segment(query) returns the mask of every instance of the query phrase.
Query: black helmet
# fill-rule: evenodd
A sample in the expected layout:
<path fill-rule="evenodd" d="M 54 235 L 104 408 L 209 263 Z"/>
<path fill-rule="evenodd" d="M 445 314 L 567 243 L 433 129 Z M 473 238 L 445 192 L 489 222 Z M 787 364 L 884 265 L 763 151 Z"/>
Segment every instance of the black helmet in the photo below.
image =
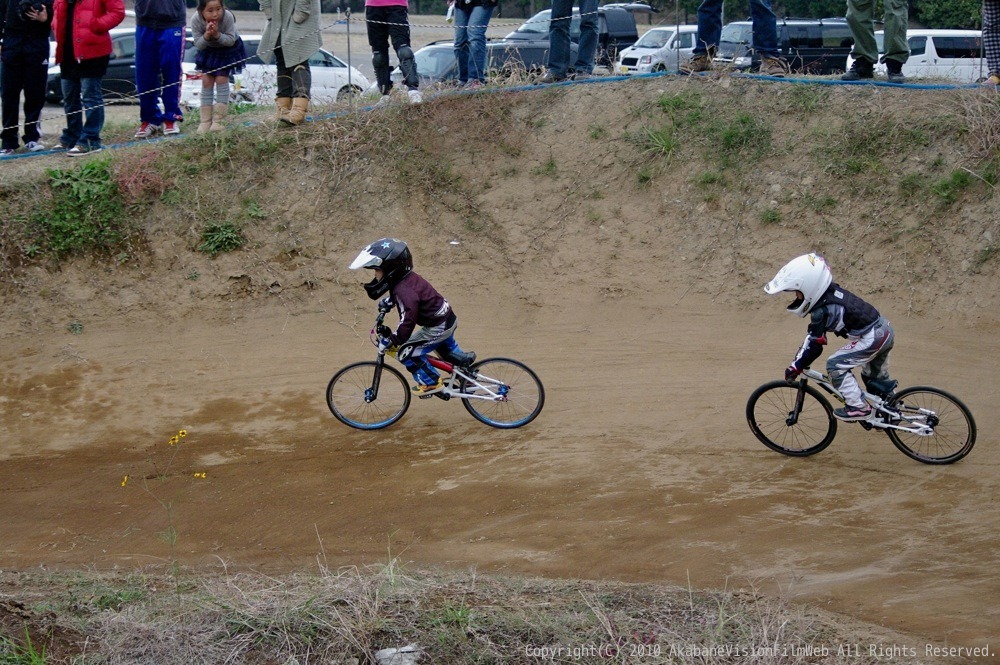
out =
<path fill-rule="evenodd" d="M 363 285 L 371 300 L 377 300 L 413 270 L 412 256 L 406 243 L 400 240 L 392 238 L 383 238 L 368 245 L 356 258 L 349 267 L 353 270 L 364 268 L 372 269 L 379 268 L 384 272 L 381 280 L 375 279 Z"/>

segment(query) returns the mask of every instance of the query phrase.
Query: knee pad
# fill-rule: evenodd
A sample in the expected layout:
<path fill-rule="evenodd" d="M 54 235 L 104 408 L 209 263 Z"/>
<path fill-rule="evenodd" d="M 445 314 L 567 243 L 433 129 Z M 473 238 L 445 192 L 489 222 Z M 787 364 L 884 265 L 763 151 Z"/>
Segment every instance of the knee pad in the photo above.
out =
<path fill-rule="evenodd" d="M 390 93 L 392 86 L 390 75 L 389 59 L 387 51 L 374 51 L 372 58 L 373 67 L 376 75 L 377 84 L 382 95 L 386 95 Z"/>
<path fill-rule="evenodd" d="M 399 59 L 399 65 L 405 81 L 406 85 L 411 88 L 417 88 L 419 85 L 419 77 L 416 70 L 414 55 L 412 50 L 409 45 L 404 45 L 397 50 L 397 55 Z"/>

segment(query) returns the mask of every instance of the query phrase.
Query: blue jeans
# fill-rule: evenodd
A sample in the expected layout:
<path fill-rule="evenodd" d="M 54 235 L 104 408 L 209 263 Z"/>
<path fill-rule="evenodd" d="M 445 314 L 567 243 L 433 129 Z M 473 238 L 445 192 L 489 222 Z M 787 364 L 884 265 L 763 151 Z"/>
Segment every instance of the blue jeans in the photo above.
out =
<path fill-rule="evenodd" d="M 753 38 L 752 48 L 762 57 L 777 58 L 781 56 L 778 46 L 776 18 L 769 0 L 750 0 L 750 9 Z M 705 55 L 709 49 L 715 50 L 719 45 L 722 27 L 722 18 L 723 0 L 703 0 L 698 8 L 698 32 L 696 45 L 693 51 L 693 55 Z"/>
<path fill-rule="evenodd" d="M 100 134 L 105 121 L 105 113 L 101 78 L 91 78 L 71 79 L 61 78 L 61 85 L 64 109 L 66 116 L 66 125 L 59 142 L 68 149 L 78 145 L 92 149 L 99 148 L 101 144 Z"/>
<path fill-rule="evenodd" d="M 455 14 L 455 28 L 454 49 L 458 64 L 459 76 L 459 81 L 464 84 L 470 80 L 484 82 L 487 69 L 486 55 L 486 29 L 493 12 L 493 7 L 474 6 L 467 9 L 459 6 L 456 1 Z"/>
<path fill-rule="evenodd" d="M 550 46 L 547 67 L 554 78 L 559 79 L 568 77 L 570 65 L 571 49 L 570 30 L 574 0 L 552 0 L 550 29 L 549 34 Z M 579 46 L 577 58 L 573 66 L 573 70 L 585 73 L 592 73 L 598 42 L 598 17 L 597 12 L 598 0 L 581 0 L 578 4 L 581 16 Z"/>

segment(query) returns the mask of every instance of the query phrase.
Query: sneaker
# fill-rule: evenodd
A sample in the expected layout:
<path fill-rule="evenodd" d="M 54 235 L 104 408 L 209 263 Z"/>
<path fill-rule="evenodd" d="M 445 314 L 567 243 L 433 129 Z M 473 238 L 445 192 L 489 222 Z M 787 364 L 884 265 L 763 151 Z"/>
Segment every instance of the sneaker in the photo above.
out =
<path fill-rule="evenodd" d="M 552 72 L 548 72 L 537 80 L 536 79 L 536 83 L 541 85 L 557 83 L 562 82 L 567 80 L 567 76 L 555 76 Z"/>
<path fill-rule="evenodd" d="M 714 53 L 708 52 L 709 53 L 695 55 L 686 63 L 680 67 L 681 73 L 689 74 L 709 71 L 713 69 L 712 61 Z"/>
<path fill-rule="evenodd" d="M 89 147 L 81 145 L 78 145 L 68 150 L 66 154 L 70 156 L 81 156 L 101 152 L 104 148 L 101 146 L 93 146 Z"/>
<path fill-rule="evenodd" d="M 846 405 L 833 411 L 835 417 L 840 420 L 847 421 L 856 421 L 867 420 L 872 414 L 872 408 L 867 404 L 859 406 Z"/>
<path fill-rule="evenodd" d="M 163 132 L 166 135 L 176 135 L 181 133 L 177 121 L 166 120 L 164 121 Z"/>
<path fill-rule="evenodd" d="M 416 395 L 422 396 L 434 394 L 444 389 L 445 385 L 442 379 L 438 376 L 437 383 L 430 385 L 426 385 L 418 383 L 411 388 L 411 392 Z"/>
<path fill-rule="evenodd" d="M 46 150 L 46 147 L 39 141 L 30 141 L 25 144 L 25 148 L 30 152 L 38 152 Z"/>
<path fill-rule="evenodd" d="M 763 58 L 759 67 L 759 74 L 767 76 L 778 77 L 784 77 L 789 71 L 787 64 L 780 58 L 766 57 Z"/>
<path fill-rule="evenodd" d="M 580 81 L 587 80 L 593 78 L 593 75 L 590 73 L 582 71 L 578 71 L 571 75 L 572 80 L 576 81 Z"/>
<path fill-rule="evenodd" d="M 54 151 L 59 151 L 64 152 L 69 150 L 74 146 L 68 146 L 62 143 L 60 143 L 51 149 Z"/>
<path fill-rule="evenodd" d="M 1000 74 L 995 73 L 991 73 L 989 77 L 984 81 L 984 85 L 996 87 L 1000 87 Z"/>
<path fill-rule="evenodd" d="M 136 132 L 134 136 L 136 138 L 149 138 L 161 132 L 161 127 L 157 125 L 147 122 L 142 122 L 140 127 Z"/>
<path fill-rule="evenodd" d="M 5 148 L 1 149 L 0 150 L 0 156 L 6 156 L 15 154 L 15 149 Z"/>
<path fill-rule="evenodd" d="M 854 62 L 849 70 L 845 74 L 841 76 L 841 80 L 846 81 L 855 81 L 874 78 L 874 65 L 866 60 L 858 57 Z"/>
<path fill-rule="evenodd" d="M 901 71 L 902 63 L 896 60 L 886 58 L 885 63 L 887 71 L 887 78 L 890 83 L 897 83 L 901 84 L 906 82 L 906 78 Z"/>
<path fill-rule="evenodd" d="M 418 104 L 422 102 L 422 95 L 418 89 L 411 89 L 407 91 L 408 99 L 411 104 Z"/>

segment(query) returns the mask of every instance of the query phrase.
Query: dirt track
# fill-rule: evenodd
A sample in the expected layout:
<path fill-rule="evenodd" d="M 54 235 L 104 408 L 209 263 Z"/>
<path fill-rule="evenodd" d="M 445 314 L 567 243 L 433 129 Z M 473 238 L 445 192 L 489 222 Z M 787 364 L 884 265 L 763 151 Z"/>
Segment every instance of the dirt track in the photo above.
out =
<path fill-rule="evenodd" d="M 665 294 L 659 308 L 640 311 L 634 302 L 589 302 L 590 322 L 580 320 L 577 306 L 526 306 L 498 293 L 495 317 L 458 297 L 462 341 L 483 355 L 515 355 L 534 367 L 546 383 L 549 401 L 538 420 L 523 430 L 497 431 L 476 423 L 455 403 L 417 401 L 402 422 L 385 432 L 360 433 L 336 423 L 322 402 L 325 384 L 335 368 L 372 354 L 363 338 L 366 311 L 319 303 L 233 312 L 230 322 L 191 320 L 96 320 L 77 336 L 63 330 L 4 340 L 0 482 L 5 512 L 0 565 L 129 568 L 165 563 L 172 554 L 157 534 L 175 526 L 179 561 L 192 566 L 247 566 L 272 571 L 311 567 L 319 557 L 334 566 L 399 557 L 404 561 L 555 576 L 654 581 L 699 587 L 758 587 L 909 632 L 917 638 L 973 646 L 997 641 L 997 496 L 997 415 L 981 387 L 990 385 L 995 368 L 974 359 L 1000 357 L 1000 342 L 944 322 L 896 321 L 900 345 L 894 368 L 905 384 L 932 380 L 966 398 L 980 425 L 980 442 L 967 461 L 943 469 L 919 465 L 897 452 L 886 438 L 845 426 L 830 449 L 811 459 L 784 459 L 755 442 L 743 420 L 744 401 L 753 387 L 779 373 L 800 332 L 797 319 L 768 339 L 742 333 L 786 319 L 778 302 L 755 313 L 720 311 L 704 299 Z M 181 427 L 188 431 L 165 483 L 155 480 L 174 450 L 166 442 Z M 657 345 L 642 341 L 649 329 L 664 331 Z"/>

